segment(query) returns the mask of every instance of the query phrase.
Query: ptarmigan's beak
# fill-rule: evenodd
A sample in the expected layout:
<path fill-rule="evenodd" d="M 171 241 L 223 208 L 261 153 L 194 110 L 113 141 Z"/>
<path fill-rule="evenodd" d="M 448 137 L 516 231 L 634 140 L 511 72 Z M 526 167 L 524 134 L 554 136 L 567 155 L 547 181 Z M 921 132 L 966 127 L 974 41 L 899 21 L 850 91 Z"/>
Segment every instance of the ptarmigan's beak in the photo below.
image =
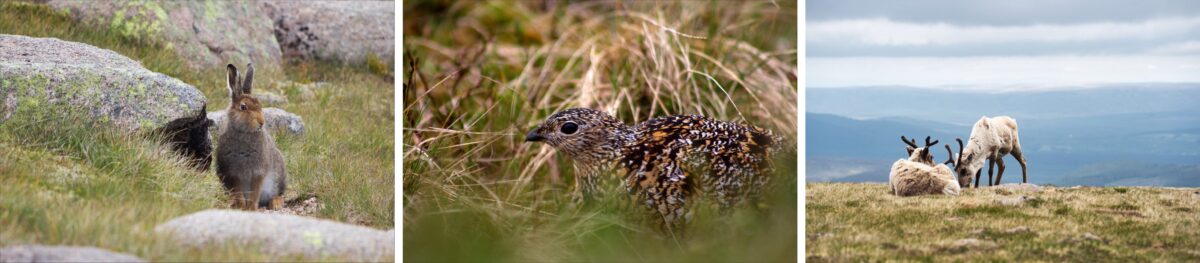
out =
<path fill-rule="evenodd" d="M 537 129 L 535 129 L 531 131 L 526 135 L 525 140 L 527 142 L 536 142 L 543 141 L 545 138 L 541 136 L 541 135 L 537 133 Z"/>

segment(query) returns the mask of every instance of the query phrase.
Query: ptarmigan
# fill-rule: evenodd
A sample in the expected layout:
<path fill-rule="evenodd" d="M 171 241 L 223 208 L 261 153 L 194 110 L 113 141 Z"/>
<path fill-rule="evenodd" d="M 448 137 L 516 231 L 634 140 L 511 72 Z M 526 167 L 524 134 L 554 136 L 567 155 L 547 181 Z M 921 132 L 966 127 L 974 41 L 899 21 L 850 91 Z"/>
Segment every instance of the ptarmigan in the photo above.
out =
<path fill-rule="evenodd" d="M 574 160 L 581 173 L 576 182 L 576 196 L 586 202 L 596 193 L 596 178 L 617 164 L 625 168 L 624 185 L 631 195 L 641 196 L 648 207 L 662 217 L 661 225 L 666 231 L 678 232 L 687 220 L 689 200 L 698 182 L 702 190 L 715 198 L 724 213 L 741 201 L 760 197 L 771 173 L 771 156 L 783 148 L 782 138 L 768 130 L 715 120 L 697 115 L 679 115 L 656 118 L 630 126 L 601 111 L 584 108 L 572 108 L 555 113 L 526 135 L 526 141 L 547 143 Z"/>

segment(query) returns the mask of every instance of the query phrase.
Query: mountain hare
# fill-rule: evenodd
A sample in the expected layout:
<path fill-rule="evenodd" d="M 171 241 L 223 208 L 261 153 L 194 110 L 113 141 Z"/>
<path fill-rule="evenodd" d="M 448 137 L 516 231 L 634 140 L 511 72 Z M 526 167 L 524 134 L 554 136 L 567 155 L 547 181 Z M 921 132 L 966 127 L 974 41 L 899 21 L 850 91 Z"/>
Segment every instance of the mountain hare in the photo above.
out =
<path fill-rule="evenodd" d="M 244 81 L 238 78 L 237 68 L 229 63 L 228 68 L 228 87 L 230 91 L 231 103 L 226 115 L 227 129 L 219 138 L 216 160 L 217 174 L 224 186 L 230 193 L 235 207 L 248 210 L 256 210 L 261 206 L 267 206 L 271 209 L 279 209 L 282 205 L 282 195 L 286 188 L 287 173 L 282 153 L 277 148 L 274 140 L 269 131 L 264 128 L 265 121 L 260 102 L 250 95 L 254 70 L 252 65 L 248 63 Z"/>

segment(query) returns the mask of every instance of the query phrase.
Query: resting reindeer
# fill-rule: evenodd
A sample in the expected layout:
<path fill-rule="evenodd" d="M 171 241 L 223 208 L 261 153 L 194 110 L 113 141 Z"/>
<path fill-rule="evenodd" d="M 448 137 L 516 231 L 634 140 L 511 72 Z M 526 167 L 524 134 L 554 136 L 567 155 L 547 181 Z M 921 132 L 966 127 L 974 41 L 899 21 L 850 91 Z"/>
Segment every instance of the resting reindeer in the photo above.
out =
<path fill-rule="evenodd" d="M 944 164 L 934 164 L 930 146 L 936 145 L 937 141 L 930 142 L 930 137 L 926 137 L 925 147 L 918 147 L 915 140 L 909 140 L 902 135 L 901 140 L 908 144 L 907 149 L 910 154 L 908 159 L 900 159 L 893 164 L 889 177 L 889 184 L 892 189 L 893 194 L 900 196 L 909 196 L 929 194 L 935 194 L 958 195 L 961 188 L 955 181 L 952 171 Z"/>
<path fill-rule="evenodd" d="M 1020 163 L 1022 170 L 1022 182 L 1027 183 L 1027 164 L 1020 147 L 1017 124 L 1015 120 L 1007 116 L 1001 116 L 990 118 L 984 116 L 974 124 L 969 140 L 964 148 L 961 138 L 955 138 L 960 147 L 959 157 L 952 162 L 958 175 L 961 187 L 970 187 L 971 177 L 975 177 L 975 187 L 979 188 L 979 180 L 984 160 L 988 161 L 989 174 L 988 186 L 999 184 L 1005 167 L 1002 157 L 1010 154 Z M 994 183 L 991 176 L 995 166 L 1000 166 Z"/>

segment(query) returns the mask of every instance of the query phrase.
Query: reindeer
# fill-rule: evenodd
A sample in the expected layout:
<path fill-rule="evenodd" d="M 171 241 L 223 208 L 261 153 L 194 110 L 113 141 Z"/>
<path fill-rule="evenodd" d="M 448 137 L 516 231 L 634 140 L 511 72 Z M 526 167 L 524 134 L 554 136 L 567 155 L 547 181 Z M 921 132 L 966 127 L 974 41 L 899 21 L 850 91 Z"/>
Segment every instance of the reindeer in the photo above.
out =
<path fill-rule="evenodd" d="M 901 140 L 908 145 L 906 148 L 910 155 L 908 159 L 901 159 L 894 162 L 889 175 L 889 183 L 892 193 L 898 196 L 909 196 L 933 194 L 958 195 L 961 188 L 955 179 L 952 171 L 945 164 L 935 164 L 930 151 L 932 145 L 936 145 L 938 141 L 930 141 L 930 137 L 926 138 L 924 147 L 919 147 L 914 139 L 910 140 L 901 135 Z"/>
<path fill-rule="evenodd" d="M 971 179 L 975 178 L 975 187 L 978 188 L 980 184 L 979 180 L 984 160 L 988 161 L 989 174 L 988 186 L 1000 184 L 1005 167 L 1002 157 L 1011 154 L 1019 163 L 1022 169 L 1022 182 L 1027 184 L 1027 162 L 1023 155 L 1019 142 L 1017 122 L 1009 116 L 1001 116 L 990 118 L 984 116 L 974 124 L 971 135 L 965 147 L 961 138 L 955 138 L 960 147 L 959 156 L 951 162 L 946 161 L 955 167 L 955 171 L 958 175 L 960 186 L 969 188 Z M 994 182 L 991 180 L 995 166 L 1000 166 Z M 947 151 L 952 153 L 948 144 Z"/>

